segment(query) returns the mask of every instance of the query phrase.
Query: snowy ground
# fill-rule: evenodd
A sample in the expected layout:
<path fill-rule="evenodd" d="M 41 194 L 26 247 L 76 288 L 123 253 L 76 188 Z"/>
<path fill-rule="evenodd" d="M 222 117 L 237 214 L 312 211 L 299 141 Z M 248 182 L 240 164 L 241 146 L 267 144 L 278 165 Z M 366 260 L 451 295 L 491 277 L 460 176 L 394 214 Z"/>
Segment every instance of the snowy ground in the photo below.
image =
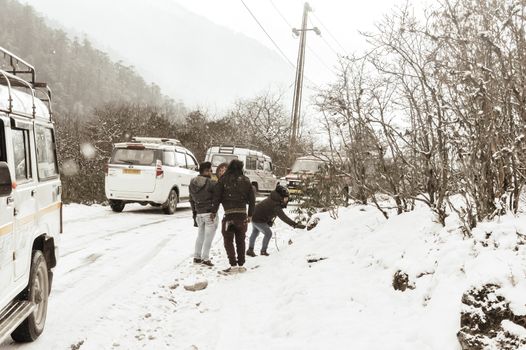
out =
<path fill-rule="evenodd" d="M 301 349 L 456 350 L 462 294 L 471 285 L 494 281 L 501 283 L 516 312 L 526 314 L 526 252 L 523 244 L 517 248 L 517 239 L 526 233 L 526 216 L 508 216 L 491 223 L 483 223 L 475 230 L 473 238 L 465 239 L 456 229 L 457 223 L 452 217 L 445 228 L 433 222 L 433 215 L 425 208 L 386 220 L 374 208 L 357 206 L 341 210 L 336 221 L 324 215 L 317 228 L 311 231 L 293 231 L 280 223 L 277 227 L 278 240 L 271 242 L 270 257 L 248 258 L 247 273 L 221 277 L 216 270 L 226 267 L 221 235 L 217 234 L 213 248 L 213 258 L 218 268 L 210 269 L 192 265 L 191 256 L 195 235 L 189 208 L 181 209 L 171 218 L 147 207 L 134 207 L 115 215 L 105 207 L 72 205 L 65 208 L 66 228 L 61 244 L 62 250 L 48 312 L 46 331 L 36 343 L 27 345 L 4 344 L 6 349 L 71 349 L 121 349 Z M 414 288 L 401 293 L 392 288 L 392 276 L 399 269 L 407 273 Z M 189 293 L 182 286 L 197 280 L 208 280 L 208 289 Z M 327 259 L 309 263 L 308 259 Z"/>

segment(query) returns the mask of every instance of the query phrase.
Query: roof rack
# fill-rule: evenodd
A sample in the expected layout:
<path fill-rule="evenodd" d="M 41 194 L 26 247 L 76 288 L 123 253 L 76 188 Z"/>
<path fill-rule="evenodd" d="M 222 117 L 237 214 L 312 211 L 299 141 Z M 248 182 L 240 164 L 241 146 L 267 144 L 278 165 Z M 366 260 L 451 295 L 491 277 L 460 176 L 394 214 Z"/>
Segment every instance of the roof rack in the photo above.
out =
<path fill-rule="evenodd" d="M 52 108 L 51 104 L 52 94 L 51 90 L 46 83 L 36 82 L 36 72 L 33 66 L 4 48 L 0 47 L 0 85 L 7 86 L 8 94 L 7 108 L 2 108 L 3 103 L 0 103 L 0 110 L 10 113 L 28 114 L 23 111 L 14 110 L 13 101 L 13 90 L 19 90 L 15 88 L 27 89 L 32 100 L 32 108 L 31 117 L 36 118 L 37 114 L 37 107 L 35 101 L 35 97 L 46 104 L 48 109 L 50 121 L 52 114 Z"/>
<path fill-rule="evenodd" d="M 182 144 L 179 140 L 170 138 L 165 138 L 145 137 L 132 137 L 131 140 L 132 142 L 149 143 L 160 144 L 164 144 L 176 146 L 182 146 Z"/>
<path fill-rule="evenodd" d="M 249 144 L 245 145 L 239 144 L 238 145 L 234 144 L 227 144 L 223 145 L 213 146 L 219 148 L 219 153 L 225 153 L 225 154 L 229 153 L 233 154 L 234 153 L 236 148 L 241 148 L 249 150 L 249 153 L 253 151 L 263 153 L 262 151 L 258 149 L 258 147 Z"/>

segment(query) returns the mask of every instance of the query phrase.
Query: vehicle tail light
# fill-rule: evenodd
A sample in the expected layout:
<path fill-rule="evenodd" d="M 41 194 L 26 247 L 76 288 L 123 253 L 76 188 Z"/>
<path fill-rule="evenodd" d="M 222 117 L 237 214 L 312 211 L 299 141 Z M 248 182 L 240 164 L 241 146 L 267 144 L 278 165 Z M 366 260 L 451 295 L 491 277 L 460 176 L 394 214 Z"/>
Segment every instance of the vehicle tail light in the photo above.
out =
<path fill-rule="evenodd" d="M 156 165 L 156 177 L 162 177 L 164 173 L 163 167 L 162 166 L 162 162 L 159 160 L 157 160 Z"/>

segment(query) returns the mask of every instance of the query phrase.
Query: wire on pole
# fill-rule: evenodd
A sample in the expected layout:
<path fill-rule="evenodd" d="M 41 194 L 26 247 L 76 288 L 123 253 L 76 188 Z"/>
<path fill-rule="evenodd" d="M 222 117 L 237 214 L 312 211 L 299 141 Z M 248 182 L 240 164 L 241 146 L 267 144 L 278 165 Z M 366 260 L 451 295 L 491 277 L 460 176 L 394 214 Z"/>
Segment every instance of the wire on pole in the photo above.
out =
<path fill-rule="evenodd" d="M 240 0 L 246 9 L 265 34 L 272 43 L 274 46 L 292 67 L 295 69 L 296 67 L 292 61 L 287 57 L 283 51 L 270 35 L 266 30 L 258 19 L 248 6 L 245 4 L 244 0 Z"/>

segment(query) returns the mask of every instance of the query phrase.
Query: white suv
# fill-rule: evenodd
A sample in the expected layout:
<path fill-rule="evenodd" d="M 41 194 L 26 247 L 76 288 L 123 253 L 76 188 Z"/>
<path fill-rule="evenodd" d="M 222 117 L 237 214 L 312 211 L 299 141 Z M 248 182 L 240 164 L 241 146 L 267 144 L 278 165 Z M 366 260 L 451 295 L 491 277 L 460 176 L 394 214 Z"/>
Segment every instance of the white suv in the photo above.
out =
<path fill-rule="evenodd" d="M 189 186 L 191 179 L 197 175 L 198 165 L 195 157 L 190 151 L 183 147 L 179 141 L 174 139 L 137 137 L 128 143 L 119 143 L 114 145 L 114 149 L 106 171 L 105 192 L 113 211 L 122 212 L 126 204 L 135 202 L 145 205 L 161 206 L 166 214 L 172 214 L 176 211 L 177 205 L 180 201 L 189 200 Z"/>
<path fill-rule="evenodd" d="M 7 58 L 10 74 L 0 68 L 0 343 L 10 335 L 15 341 L 24 342 L 34 341 L 43 331 L 46 319 L 48 301 L 54 269 L 58 255 L 57 243 L 62 229 L 61 185 L 56 155 L 54 130 L 50 110 L 50 93 L 46 84 L 34 82 L 35 72 L 32 66 L 0 47 L 0 57 Z M 35 96 L 44 96 L 40 100 Z"/>

